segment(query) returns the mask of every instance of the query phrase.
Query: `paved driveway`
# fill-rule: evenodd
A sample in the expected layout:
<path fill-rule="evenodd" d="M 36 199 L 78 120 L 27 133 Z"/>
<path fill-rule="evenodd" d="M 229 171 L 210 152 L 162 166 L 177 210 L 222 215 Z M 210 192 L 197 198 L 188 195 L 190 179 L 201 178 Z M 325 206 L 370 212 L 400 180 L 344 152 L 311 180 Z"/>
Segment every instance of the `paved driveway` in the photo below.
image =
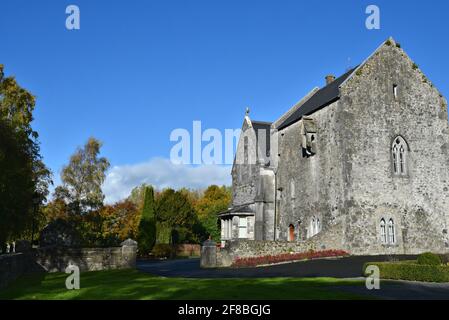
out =
<path fill-rule="evenodd" d="M 226 278 L 241 277 L 245 278 L 276 277 L 324 277 L 347 278 L 361 278 L 361 271 L 364 263 L 375 261 L 388 261 L 389 257 L 385 256 L 358 256 L 335 259 L 327 259 L 313 260 L 254 268 L 246 268 L 232 269 L 228 268 L 208 269 L 201 269 L 199 266 L 199 259 L 168 260 L 166 261 L 137 261 L 137 267 L 140 271 L 167 277 L 208 278 Z M 428 283 L 404 281 L 382 281 L 380 290 L 368 290 L 363 286 L 337 286 L 332 288 L 339 291 L 343 291 L 385 299 L 449 299 L 449 284 Z M 405 260 L 415 259 L 415 256 L 402 256 L 398 259 Z"/>
<path fill-rule="evenodd" d="M 141 271 L 157 275 L 169 277 L 208 278 L 258 277 L 324 277 L 347 278 L 361 277 L 362 268 L 364 263 L 375 261 L 387 261 L 389 257 L 385 256 L 355 256 L 353 257 L 311 260 L 292 263 L 288 263 L 263 267 L 230 269 L 232 268 L 205 269 L 201 269 L 199 265 L 199 259 L 189 259 L 158 261 L 137 261 L 137 268 Z M 409 260 L 417 258 L 413 256 L 401 256 L 398 258 Z"/>

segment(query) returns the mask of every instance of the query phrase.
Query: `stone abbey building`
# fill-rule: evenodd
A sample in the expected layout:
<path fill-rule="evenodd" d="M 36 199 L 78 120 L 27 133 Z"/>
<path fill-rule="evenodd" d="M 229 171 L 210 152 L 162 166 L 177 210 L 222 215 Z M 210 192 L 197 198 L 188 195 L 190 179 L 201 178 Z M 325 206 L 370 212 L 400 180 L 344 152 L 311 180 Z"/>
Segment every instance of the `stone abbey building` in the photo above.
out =
<path fill-rule="evenodd" d="M 220 215 L 222 241 L 238 239 L 311 243 L 318 248 L 341 248 L 353 254 L 413 254 L 425 251 L 448 252 L 449 194 L 449 130 L 446 100 L 395 41 L 391 37 L 360 65 L 337 78 L 327 75 L 325 87 L 315 88 L 273 123 L 250 120 L 249 110 L 245 116 L 232 172 L 233 201 L 232 208 Z"/>

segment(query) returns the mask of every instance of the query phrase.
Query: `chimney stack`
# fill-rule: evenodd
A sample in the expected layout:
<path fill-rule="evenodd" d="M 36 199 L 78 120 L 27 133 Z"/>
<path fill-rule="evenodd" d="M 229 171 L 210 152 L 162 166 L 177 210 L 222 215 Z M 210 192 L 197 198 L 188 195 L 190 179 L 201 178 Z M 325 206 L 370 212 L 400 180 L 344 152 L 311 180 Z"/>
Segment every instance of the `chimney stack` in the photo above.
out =
<path fill-rule="evenodd" d="M 335 76 L 333 75 L 328 75 L 325 77 L 326 83 L 326 85 L 328 85 L 334 81 L 335 80 Z"/>

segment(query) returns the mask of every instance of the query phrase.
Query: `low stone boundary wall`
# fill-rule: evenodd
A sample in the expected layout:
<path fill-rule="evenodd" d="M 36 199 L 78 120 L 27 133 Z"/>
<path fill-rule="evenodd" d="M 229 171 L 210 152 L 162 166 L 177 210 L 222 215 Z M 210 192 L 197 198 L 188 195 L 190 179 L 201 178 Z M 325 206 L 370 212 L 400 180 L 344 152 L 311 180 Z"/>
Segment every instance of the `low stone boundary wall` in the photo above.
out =
<path fill-rule="evenodd" d="M 200 256 L 201 248 L 202 247 L 198 244 L 181 244 L 176 246 L 176 255 L 179 256 L 185 257 L 186 256 Z"/>
<path fill-rule="evenodd" d="M 202 248 L 201 259 L 201 266 L 205 268 L 222 267 L 230 267 L 237 258 L 260 257 L 262 256 L 277 255 L 285 253 L 295 253 L 306 252 L 312 250 L 317 251 L 333 249 L 336 250 L 346 250 L 341 242 L 342 237 L 341 234 L 343 231 L 340 224 L 331 227 L 325 232 L 320 233 L 304 241 L 264 241 L 246 240 L 242 239 L 236 240 L 226 241 L 224 248 L 214 248 L 213 243 L 206 241 Z"/>
<path fill-rule="evenodd" d="M 47 272 L 64 272 L 68 265 L 74 265 L 79 267 L 80 271 L 93 271 L 118 269 L 135 268 L 136 260 L 135 251 L 127 250 L 123 247 L 114 247 L 112 248 L 82 248 L 78 249 L 68 248 L 45 248 L 38 250 L 36 257 L 36 262 Z"/>
<path fill-rule="evenodd" d="M 122 247 L 102 248 L 78 248 L 46 247 L 37 249 L 29 250 L 25 252 L 0 255 L 0 289 L 5 287 L 20 276 L 27 273 L 34 272 L 64 272 L 69 264 L 79 266 L 80 271 L 90 271 L 120 269 L 135 268 L 136 262 L 137 242 L 129 239 L 121 243 Z"/>

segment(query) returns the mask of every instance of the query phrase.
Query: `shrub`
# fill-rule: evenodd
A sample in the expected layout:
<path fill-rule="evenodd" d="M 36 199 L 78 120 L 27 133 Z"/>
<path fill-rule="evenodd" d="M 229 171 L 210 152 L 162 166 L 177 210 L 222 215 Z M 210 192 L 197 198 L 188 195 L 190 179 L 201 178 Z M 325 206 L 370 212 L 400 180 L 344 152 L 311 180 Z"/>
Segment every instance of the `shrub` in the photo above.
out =
<path fill-rule="evenodd" d="M 365 271 L 368 265 L 375 265 L 379 267 L 380 275 L 381 279 L 403 280 L 433 282 L 449 282 L 449 267 L 440 265 L 420 265 L 415 262 L 396 262 L 392 263 L 386 262 L 374 262 L 372 263 L 366 263 L 363 268 L 363 273 L 366 277 L 368 275 Z"/>
<path fill-rule="evenodd" d="M 417 263 L 420 265 L 441 265 L 442 263 L 441 257 L 437 255 L 430 252 L 420 254 L 417 258 Z"/>
<path fill-rule="evenodd" d="M 155 257 L 162 258 L 169 258 L 174 256 L 175 254 L 175 250 L 172 245 L 166 244 L 157 244 L 153 246 L 152 252 Z"/>
<path fill-rule="evenodd" d="M 152 187 L 145 187 L 145 195 L 140 224 L 139 223 L 138 243 L 140 254 L 144 255 L 151 251 L 155 243 L 156 239 L 156 220 L 154 206 L 154 192 Z"/>
<path fill-rule="evenodd" d="M 447 254 L 439 254 L 440 259 L 441 257 L 442 264 L 447 265 L 449 264 L 449 255 Z"/>
<path fill-rule="evenodd" d="M 413 63 L 412 68 L 414 70 L 418 69 L 418 65 L 415 63 Z"/>

